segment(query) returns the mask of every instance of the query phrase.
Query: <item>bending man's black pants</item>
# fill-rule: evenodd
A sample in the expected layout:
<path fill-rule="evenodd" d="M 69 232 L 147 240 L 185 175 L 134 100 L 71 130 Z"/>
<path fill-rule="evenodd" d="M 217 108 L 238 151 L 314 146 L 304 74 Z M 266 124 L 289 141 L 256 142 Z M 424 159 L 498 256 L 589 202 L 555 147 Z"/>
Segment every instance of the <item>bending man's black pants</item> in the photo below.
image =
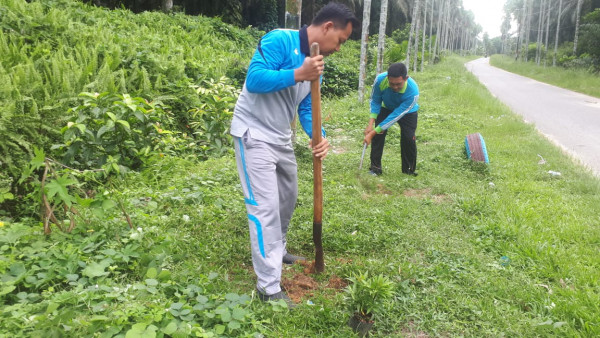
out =
<path fill-rule="evenodd" d="M 398 122 L 401 129 L 401 148 L 402 172 L 408 174 L 414 174 L 416 167 L 417 150 L 416 145 L 415 133 L 417 126 L 418 112 L 409 113 L 402 117 Z M 371 153 L 370 157 L 371 161 L 371 170 L 378 174 L 382 173 L 382 167 L 381 162 L 387 130 L 380 134 L 378 134 L 372 139 L 371 148 Z M 379 125 L 392 111 L 386 108 L 382 107 L 379 115 L 376 120 L 375 126 Z"/>

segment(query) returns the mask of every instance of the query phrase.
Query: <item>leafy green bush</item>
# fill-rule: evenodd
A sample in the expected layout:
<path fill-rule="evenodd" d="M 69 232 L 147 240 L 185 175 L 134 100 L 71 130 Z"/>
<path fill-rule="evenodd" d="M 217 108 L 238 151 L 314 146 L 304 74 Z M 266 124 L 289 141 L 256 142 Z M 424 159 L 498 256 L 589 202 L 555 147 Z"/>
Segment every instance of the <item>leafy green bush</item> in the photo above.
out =
<path fill-rule="evenodd" d="M 341 47 L 341 51 L 333 54 L 325 59 L 325 66 L 323 74 L 322 94 L 327 97 L 345 96 L 351 93 L 355 93 L 358 88 L 358 74 L 360 55 L 360 42 L 349 40 Z"/>
<path fill-rule="evenodd" d="M 112 158 L 119 165 L 128 169 L 136 169 L 140 167 L 144 159 L 159 152 L 159 141 L 161 135 L 173 133 L 164 129 L 161 124 L 172 119 L 163 109 L 160 102 L 148 102 L 144 99 L 139 97 L 132 98 L 129 94 L 120 95 L 105 93 L 83 93 L 79 95 L 83 102 L 78 106 L 69 110 L 69 115 L 73 116 L 65 127 L 61 130 L 64 140 L 63 144 L 56 145 L 52 148 L 63 150 L 63 160 L 67 165 L 82 169 L 101 168 Z"/>
<path fill-rule="evenodd" d="M 389 45 L 390 46 L 386 48 L 386 59 L 390 61 L 388 63 L 400 62 L 404 62 L 406 57 L 407 47 L 408 43 L 405 39 L 401 44 L 393 43 Z"/>
<path fill-rule="evenodd" d="M 576 69 L 580 69 L 585 70 L 591 73 L 597 72 L 600 67 L 600 58 L 595 58 L 586 53 L 585 53 L 575 57 L 571 57 L 559 60 L 560 62 L 565 68 Z"/>
<path fill-rule="evenodd" d="M 227 83 L 227 78 L 221 77 L 218 81 L 210 80 L 203 80 L 200 85 L 192 86 L 196 91 L 200 99 L 200 105 L 191 109 L 189 119 L 189 127 L 195 139 L 198 150 L 202 152 L 203 158 L 207 158 L 211 154 L 221 155 L 231 149 L 232 139 L 228 132 L 229 126 L 233 113 L 234 106 L 240 91 Z"/>
<path fill-rule="evenodd" d="M 63 113 L 74 105 L 80 92 L 128 93 L 132 96 L 168 103 L 174 115 L 183 115 L 203 103 L 189 86 L 204 79 L 218 79 L 226 75 L 238 86 L 243 80 L 258 37 L 264 33 L 251 29 L 241 29 L 225 24 L 220 19 L 187 16 L 180 13 L 166 15 L 161 13 L 149 12 L 135 14 L 125 10 L 107 10 L 68 0 L 5 0 L 0 9 L 0 120 L 0 132 L 3 136 L 0 140 L 0 170 L 16 178 L 20 170 L 33 155 L 33 147 L 37 146 L 48 151 L 50 145 L 60 142 L 60 129 L 69 117 Z M 183 123 L 172 127 L 181 134 L 189 132 Z M 203 157 L 219 155 L 206 151 Z"/>
<path fill-rule="evenodd" d="M 537 51 L 537 44 L 535 43 L 531 43 L 528 45 L 527 52 L 527 57 L 529 61 L 535 60 Z M 543 52 L 543 45 L 542 47 L 542 54 Z"/>

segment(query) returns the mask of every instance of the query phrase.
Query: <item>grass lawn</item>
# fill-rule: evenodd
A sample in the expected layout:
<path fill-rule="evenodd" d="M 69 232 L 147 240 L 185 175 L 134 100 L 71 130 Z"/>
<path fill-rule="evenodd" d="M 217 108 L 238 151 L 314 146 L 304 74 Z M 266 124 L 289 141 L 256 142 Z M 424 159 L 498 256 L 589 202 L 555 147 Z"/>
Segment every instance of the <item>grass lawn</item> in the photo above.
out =
<path fill-rule="evenodd" d="M 526 62 L 515 61 L 514 58 L 504 55 L 495 54 L 490 57 L 490 64 L 501 69 L 535 79 L 539 81 L 595 97 L 600 98 L 600 76 L 597 74 L 592 74 L 583 70 L 566 69 L 562 67 L 551 67 L 551 60 L 544 68 L 543 64 L 539 66 L 532 62 Z"/>
<path fill-rule="evenodd" d="M 368 102 L 360 103 L 353 97 L 323 102 L 324 124 L 333 147 L 324 164 L 323 240 L 326 266 L 323 275 L 308 274 L 300 264 L 285 268 L 284 284 L 294 287 L 293 294 L 300 305 L 293 313 L 278 304 L 263 304 L 252 295 L 255 283 L 250 257 L 247 219 L 233 154 L 201 163 L 165 157 L 122 184 L 120 193 L 137 229 L 129 230 L 119 212 L 80 226 L 76 238 L 55 233 L 46 240 L 35 220 L 27 224 L 5 223 L 0 232 L 0 268 L 7 270 L 4 280 L 43 269 L 44 253 L 60 249 L 47 261 L 78 261 L 66 276 L 73 284 L 59 281 L 39 292 L 25 290 L 16 299 L 6 285 L 0 296 L 13 295 L 0 312 L 0 337 L 41 332 L 79 336 L 148 332 L 184 336 L 188 334 L 283 337 L 347 337 L 353 334 L 346 324 L 350 314 L 345 305 L 343 289 L 347 278 L 358 271 L 385 275 L 394 282 L 394 297 L 378 315 L 371 334 L 376 337 L 427 336 L 600 336 L 600 251 L 600 182 L 495 99 L 463 66 L 464 59 L 452 57 L 413 76 L 421 89 L 418 133 L 418 177 L 401 175 L 399 127 L 389 131 L 383 161 L 384 176 L 376 177 L 358 171 L 363 131 L 368 119 Z M 289 251 L 312 258 L 312 164 L 306 136 L 300 134 L 296 148 L 299 171 L 299 198 L 288 236 Z M 490 159 L 489 166 L 465 159 L 464 137 L 477 131 L 484 137 Z M 38 258 L 22 263 L 21 252 L 37 252 Z M 88 276 L 83 283 L 75 274 Z M 549 175 L 549 170 L 560 172 L 560 176 Z M 15 229 L 27 234 L 19 238 Z"/>

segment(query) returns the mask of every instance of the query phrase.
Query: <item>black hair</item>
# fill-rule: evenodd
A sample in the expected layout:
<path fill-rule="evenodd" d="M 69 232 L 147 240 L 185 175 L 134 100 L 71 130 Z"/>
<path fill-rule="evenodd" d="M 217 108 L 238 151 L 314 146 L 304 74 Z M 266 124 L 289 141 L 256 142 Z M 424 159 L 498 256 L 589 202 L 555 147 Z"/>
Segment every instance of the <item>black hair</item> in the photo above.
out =
<path fill-rule="evenodd" d="M 406 78 L 407 74 L 407 68 L 403 63 L 399 62 L 398 63 L 394 63 L 389 66 L 388 71 L 388 77 L 401 77 Z"/>
<path fill-rule="evenodd" d="M 317 26 L 322 24 L 328 21 L 332 21 L 334 23 L 334 27 L 340 29 L 346 28 L 347 24 L 351 21 L 353 28 L 357 28 L 359 26 L 359 22 L 355 15 L 346 5 L 339 3 L 334 2 L 330 2 L 319 10 L 319 11 L 313 19 L 311 24 Z"/>

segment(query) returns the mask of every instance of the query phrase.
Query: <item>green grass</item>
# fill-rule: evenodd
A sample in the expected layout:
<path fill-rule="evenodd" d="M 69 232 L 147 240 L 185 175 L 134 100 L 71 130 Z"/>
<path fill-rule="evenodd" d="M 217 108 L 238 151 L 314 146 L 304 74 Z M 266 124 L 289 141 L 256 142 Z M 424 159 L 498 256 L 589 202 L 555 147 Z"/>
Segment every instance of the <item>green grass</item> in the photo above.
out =
<path fill-rule="evenodd" d="M 590 73 L 584 70 L 572 69 L 568 69 L 561 67 L 552 67 L 551 62 L 545 67 L 542 65 L 539 66 L 532 62 L 523 63 L 525 62 L 515 61 L 512 57 L 497 54 L 490 57 L 490 64 L 496 67 L 531 78 L 563 88 L 575 91 L 581 93 L 600 98 L 600 75 Z"/>
<path fill-rule="evenodd" d="M 294 313 L 254 300 L 242 305 L 244 313 L 239 330 L 229 328 L 226 316 L 214 309 L 196 310 L 202 294 L 217 305 L 237 298 L 229 293 L 252 295 L 255 282 L 249 250 L 248 223 L 233 155 L 200 163 L 171 158 L 158 159 L 141 174 L 132 174 L 120 188 L 134 225 L 143 229 L 143 237 L 133 237 L 119 211 L 77 226 L 81 233 L 70 236 L 56 234 L 45 240 L 36 221 L 24 221 L 25 226 L 6 221 L 0 229 L 0 292 L 11 285 L 11 278 L 35 276 L 0 298 L 0 336 L 48 334 L 90 336 L 97 332 L 126 334 L 137 323 L 150 330 L 154 324 L 159 333 L 170 332 L 168 325 L 173 322 L 180 332 L 221 332 L 232 337 L 260 333 L 269 337 L 351 337 L 342 290 L 326 287 L 333 277 L 347 278 L 356 271 L 385 275 L 394 282 L 394 296 L 374 325 L 372 336 L 384 337 L 417 336 L 598 336 L 600 332 L 600 286 L 597 278 L 600 267 L 600 182 L 490 95 L 462 65 L 465 60 L 453 57 L 413 76 L 420 85 L 421 93 L 417 141 L 419 153 L 416 178 L 401 174 L 399 127 L 391 128 L 383 159 L 384 176 L 374 177 L 358 171 L 363 130 L 368 118 L 368 102 L 361 104 L 351 97 L 323 102 L 324 122 L 333 149 L 324 163 L 324 196 L 323 235 L 326 269 L 322 275 L 311 276 L 319 286 L 304 297 Z M 299 168 L 299 198 L 288 239 L 289 250 L 312 258 L 312 164 L 303 134 L 296 145 Z M 464 157 L 464 136 L 479 131 L 487 143 L 490 165 L 474 163 Z M 90 274 L 73 285 L 61 281 L 60 275 L 37 289 L 33 286 L 49 263 L 68 267 L 71 274 Z M 81 267 L 106 260 L 107 255 L 113 262 L 99 277 Z M 176 315 L 177 303 L 194 310 L 194 318 Z M 301 268 L 296 266 L 284 269 L 285 278 L 303 275 Z M 152 269 L 171 273 L 152 289 L 155 279 Z M 549 169 L 563 173 L 559 178 L 549 175 Z M 117 256 L 129 251 L 129 263 Z M 20 255 L 36 251 L 36 256 Z M 19 238 L 10 229 L 19 230 Z"/>

